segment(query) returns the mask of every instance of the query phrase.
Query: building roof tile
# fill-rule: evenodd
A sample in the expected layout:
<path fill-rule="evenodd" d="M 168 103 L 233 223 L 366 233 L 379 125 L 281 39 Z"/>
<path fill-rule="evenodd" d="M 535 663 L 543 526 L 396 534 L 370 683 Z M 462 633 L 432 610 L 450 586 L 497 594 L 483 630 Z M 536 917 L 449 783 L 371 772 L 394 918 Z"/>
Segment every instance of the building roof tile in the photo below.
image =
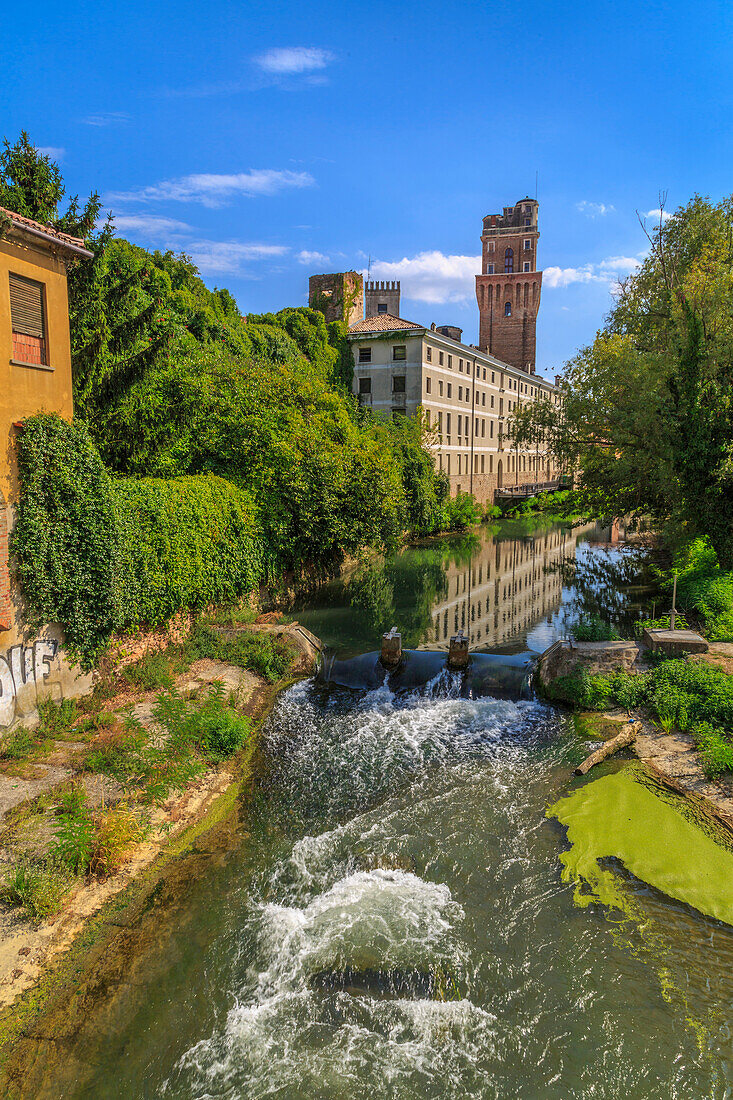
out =
<path fill-rule="evenodd" d="M 20 230 L 24 229 L 34 234 L 41 234 L 45 237 L 58 241 L 62 245 L 66 245 L 75 250 L 87 251 L 84 240 L 62 232 L 52 226 L 46 225 L 7 209 L 0 206 L 0 220 L 4 216 L 10 219 L 11 223 Z"/>
<path fill-rule="evenodd" d="M 380 314 L 377 316 L 363 319 L 349 328 L 349 334 L 394 331 L 403 329 L 420 331 L 424 329 L 423 325 L 416 324 L 387 314 Z"/>

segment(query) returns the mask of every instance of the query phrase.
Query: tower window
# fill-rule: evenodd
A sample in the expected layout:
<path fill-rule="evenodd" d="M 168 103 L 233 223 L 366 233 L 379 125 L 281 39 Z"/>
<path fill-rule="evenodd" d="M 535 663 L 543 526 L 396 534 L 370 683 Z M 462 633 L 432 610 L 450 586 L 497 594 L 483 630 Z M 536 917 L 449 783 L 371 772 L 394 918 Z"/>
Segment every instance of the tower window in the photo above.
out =
<path fill-rule="evenodd" d="M 510 301 L 505 303 L 504 311 L 504 315 L 507 317 L 511 316 L 512 311 L 511 309 L 511 305 Z"/>
<path fill-rule="evenodd" d="M 512 248 L 507 248 L 505 251 L 505 273 L 513 273 L 514 269 L 514 253 Z"/>
<path fill-rule="evenodd" d="M 377 308 L 378 314 L 387 314 L 387 303 L 379 302 Z"/>
<path fill-rule="evenodd" d="M 524 250 L 526 251 L 531 250 L 531 239 L 525 239 L 524 242 Z"/>
<path fill-rule="evenodd" d="M 489 263 L 488 265 L 487 263 L 487 272 L 485 273 L 492 275 L 494 274 L 494 265 L 493 263 Z"/>
<path fill-rule="evenodd" d="M 531 268 L 530 262 L 529 262 L 524 261 L 524 272 L 530 272 L 530 266 Z"/>

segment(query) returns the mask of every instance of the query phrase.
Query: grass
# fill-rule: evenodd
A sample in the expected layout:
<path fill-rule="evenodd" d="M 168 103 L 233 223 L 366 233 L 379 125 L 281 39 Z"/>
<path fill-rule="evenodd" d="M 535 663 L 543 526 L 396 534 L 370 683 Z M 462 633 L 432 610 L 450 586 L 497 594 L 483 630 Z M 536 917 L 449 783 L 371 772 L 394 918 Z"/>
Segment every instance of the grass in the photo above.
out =
<path fill-rule="evenodd" d="M 145 654 L 139 661 L 126 666 L 121 673 L 122 679 L 132 687 L 140 691 L 163 690 L 171 690 L 173 686 L 173 676 L 172 663 L 169 655 L 164 651 L 156 651 Z"/>
<path fill-rule="evenodd" d="M 226 701 L 222 684 L 215 684 L 205 699 L 198 704 L 189 704 L 174 691 L 159 694 L 151 714 L 162 735 L 154 741 L 140 722 L 130 715 L 125 718 L 123 731 L 109 743 L 91 751 L 85 759 L 85 770 L 109 775 L 129 790 L 138 789 L 143 801 L 161 803 L 172 791 L 182 789 L 208 766 L 230 757 L 246 744 L 251 728 L 250 719 L 240 714 Z"/>
<path fill-rule="evenodd" d="M 41 921 L 55 914 L 60 909 L 63 899 L 71 884 L 69 876 L 53 865 L 22 859 L 9 868 L 0 884 L 0 900 L 9 905 L 22 908 L 35 921 Z"/>

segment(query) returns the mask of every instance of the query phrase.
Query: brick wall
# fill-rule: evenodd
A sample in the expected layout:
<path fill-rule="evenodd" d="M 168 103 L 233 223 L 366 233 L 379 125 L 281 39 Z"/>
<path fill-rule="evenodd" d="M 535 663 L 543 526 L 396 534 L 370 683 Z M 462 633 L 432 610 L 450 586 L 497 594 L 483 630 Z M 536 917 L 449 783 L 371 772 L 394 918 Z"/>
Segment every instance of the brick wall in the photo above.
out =
<path fill-rule="evenodd" d="M 358 272 L 350 272 L 314 275 L 309 277 L 309 306 L 322 312 L 327 322 L 343 320 L 349 327 L 364 319 L 364 301 L 363 278 Z"/>
<path fill-rule="evenodd" d="M 479 347 L 505 362 L 522 370 L 534 372 L 536 355 L 536 322 L 540 301 L 542 272 L 533 272 L 499 276 L 483 275 L 476 277 L 476 289 L 480 315 Z M 511 316 L 506 316 L 506 304 L 511 306 Z"/>

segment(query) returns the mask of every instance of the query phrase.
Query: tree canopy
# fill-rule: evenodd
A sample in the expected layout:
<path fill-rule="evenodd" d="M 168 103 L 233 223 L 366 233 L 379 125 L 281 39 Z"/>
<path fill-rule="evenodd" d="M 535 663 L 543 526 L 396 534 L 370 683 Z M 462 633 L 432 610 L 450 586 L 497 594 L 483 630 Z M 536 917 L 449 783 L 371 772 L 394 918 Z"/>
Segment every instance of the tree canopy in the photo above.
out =
<path fill-rule="evenodd" d="M 732 265 L 733 199 L 714 204 L 697 195 L 672 216 L 665 215 L 648 239 L 649 248 L 641 267 L 620 285 L 614 306 L 594 341 L 567 364 L 562 381 L 567 395 L 561 408 L 544 402 L 517 410 L 511 429 L 515 440 L 545 445 L 562 465 L 576 470 L 585 504 L 597 514 L 614 515 L 647 513 L 660 520 L 674 522 L 687 537 L 708 535 L 723 567 L 733 568 L 733 269 Z"/>

